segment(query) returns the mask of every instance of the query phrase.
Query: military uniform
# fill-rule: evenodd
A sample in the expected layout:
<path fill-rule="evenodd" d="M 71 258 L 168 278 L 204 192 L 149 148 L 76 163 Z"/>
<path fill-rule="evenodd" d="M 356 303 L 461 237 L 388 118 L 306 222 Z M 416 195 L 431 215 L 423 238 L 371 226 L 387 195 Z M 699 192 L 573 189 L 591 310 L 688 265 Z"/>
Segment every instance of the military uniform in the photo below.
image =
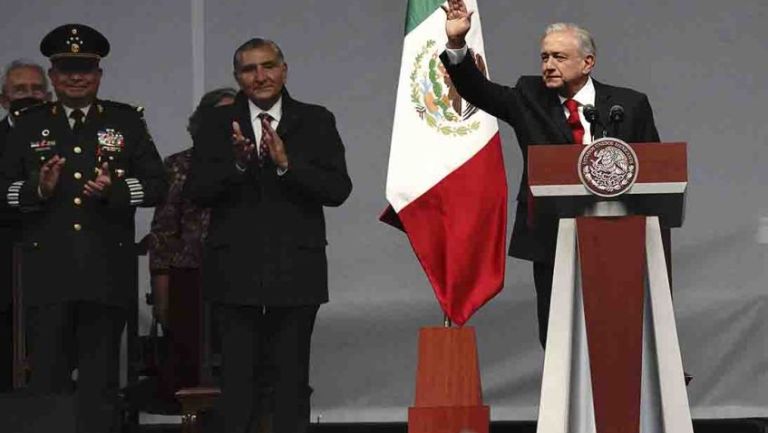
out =
<path fill-rule="evenodd" d="M 26 312 L 31 374 L 28 389 L 35 394 L 72 393 L 72 369 L 78 368 L 77 386 L 74 392 L 77 433 L 102 433 L 113 431 L 116 425 L 120 339 L 128 307 L 135 304 L 137 269 L 134 218 L 135 206 L 153 206 L 159 202 L 167 189 L 163 164 L 144 122 L 141 109 L 125 104 L 95 99 L 101 76 L 98 61 L 109 53 L 109 42 L 97 30 L 78 24 L 69 24 L 53 30 L 41 42 L 41 52 L 52 61 L 52 83 L 60 102 L 42 104 L 17 113 L 0 169 L 0 191 L 4 191 L 6 205 L 22 210 L 22 288 Z M 48 163 L 51 173 L 61 170 L 54 188 L 50 182 L 41 183 L 43 165 L 57 156 L 66 160 L 63 164 Z M 87 92 L 78 93 L 77 85 L 87 86 Z"/>
<path fill-rule="evenodd" d="M 74 301 L 90 301 L 119 306 L 128 306 L 135 300 L 136 266 L 134 216 L 136 206 L 154 206 L 166 190 L 164 168 L 143 120 L 140 109 L 125 104 L 108 101 L 95 101 L 90 108 L 82 129 L 75 134 L 60 103 L 47 103 L 29 109 L 20 115 L 9 138 L 10 145 L 4 161 L 3 176 L 7 183 L 7 204 L 23 211 L 23 283 L 25 305 L 36 305 Z M 66 158 L 55 194 L 46 201 L 38 195 L 38 177 L 41 166 L 55 155 Z M 83 196 L 85 182 L 96 177 L 97 170 L 104 162 L 108 162 L 112 180 L 110 191 L 105 199 Z M 60 287 L 60 282 L 68 286 L 64 289 Z"/>

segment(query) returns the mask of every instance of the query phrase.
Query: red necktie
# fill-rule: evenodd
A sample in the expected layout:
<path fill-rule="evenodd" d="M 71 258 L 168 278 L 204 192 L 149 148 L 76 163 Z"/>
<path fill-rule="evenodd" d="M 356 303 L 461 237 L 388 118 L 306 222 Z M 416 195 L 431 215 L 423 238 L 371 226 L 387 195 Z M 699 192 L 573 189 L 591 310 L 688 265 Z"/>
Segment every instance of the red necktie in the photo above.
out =
<path fill-rule="evenodd" d="M 264 125 L 264 119 L 268 122 L 272 122 L 272 116 L 265 112 L 263 112 L 258 115 L 262 128 L 258 151 L 258 161 L 260 166 L 263 166 L 265 162 L 269 157 L 270 154 L 266 139 L 268 132 Z"/>
<path fill-rule="evenodd" d="M 567 122 L 571 128 L 574 140 L 574 144 L 583 144 L 583 139 L 585 131 L 580 119 L 578 111 L 578 102 L 572 99 L 568 99 L 565 101 L 565 105 L 569 112 Z"/>

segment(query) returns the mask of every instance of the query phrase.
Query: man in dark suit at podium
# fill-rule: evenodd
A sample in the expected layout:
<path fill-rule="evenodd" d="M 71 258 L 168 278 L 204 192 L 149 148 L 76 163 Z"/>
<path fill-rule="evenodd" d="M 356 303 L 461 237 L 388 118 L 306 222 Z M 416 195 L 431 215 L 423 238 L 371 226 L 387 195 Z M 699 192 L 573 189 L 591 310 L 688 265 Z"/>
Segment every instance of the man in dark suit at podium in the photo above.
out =
<path fill-rule="evenodd" d="M 610 107 L 618 105 L 624 108 L 624 121 L 610 128 L 610 135 L 631 143 L 660 141 L 647 95 L 630 89 L 605 85 L 591 78 L 596 59 L 595 44 L 589 32 L 573 24 L 559 23 L 548 26 L 541 41 L 541 76 L 522 76 L 514 87 L 503 86 L 490 81 L 476 68 L 474 54 L 464 39 L 471 27 L 472 11 L 468 11 L 463 0 L 450 0 L 444 9 L 446 13 L 447 47 L 441 58 L 459 94 L 470 103 L 506 122 L 514 128 L 524 161 L 527 161 L 528 146 L 538 144 L 589 144 L 592 136 L 602 137 L 602 126 L 595 132 L 584 118 L 583 107 L 588 104 L 596 107 L 602 119 L 608 119 Z M 530 194 L 526 167 L 524 167 L 520 183 L 515 221 L 509 249 L 510 256 L 533 262 L 534 283 L 536 290 L 540 343 L 545 346 L 557 232 L 557 218 L 553 215 L 534 215 L 535 204 Z M 669 268 L 669 229 L 664 229 L 663 235 L 667 260 Z"/>
<path fill-rule="evenodd" d="M 187 194 L 200 205 L 211 208 L 211 217 L 202 270 L 205 299 L 213 303 L 222 336 L 222 386 L 221 409 L 227 433 L 246 433 L 258 417 L 254 414 L 254 403 L 261 391 L 256 368 L 265 345 L 275 364 L 273 431 L 289 433 L 306 431 L 309 421 L 308 378 L 311 334 L 319 305 L 328 301 L 325 221 L 322 207 L 341 205 L 350 194 L 352 185 L 346 168 L 344 147 L 337 131 L 334 117 L 326 108 L 297 101 L 286 91 L 287 68 L 282 51 L 273 41 L 253 38 L 239 47 L 234 54 L 234 75 L 241 89 L 232 105 L 213 109 L 205 115 L 194 143 L 191 173 L 185 186 Z"/>

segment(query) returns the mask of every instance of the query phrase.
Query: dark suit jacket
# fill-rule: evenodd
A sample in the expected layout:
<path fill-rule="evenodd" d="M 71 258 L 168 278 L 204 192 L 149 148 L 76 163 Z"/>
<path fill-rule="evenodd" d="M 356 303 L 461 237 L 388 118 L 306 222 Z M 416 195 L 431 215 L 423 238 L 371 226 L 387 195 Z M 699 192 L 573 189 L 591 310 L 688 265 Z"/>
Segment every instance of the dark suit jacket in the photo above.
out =
<path fill-rule="evenodd" d="M 556 92 L 545 87 L 540 76 L 522 76 L 513 88 L 491 82 L 478 70 L 468 54 L 460 64 L 451 65 L 445 52 L 441 58 L 459 94 L 470 103 L 506 122 L 514 128 L 524 161 L 528 159 L 528 145 L 543 144 L 566 144 L 573 143 L 572 133 L 566 121 L 563 109 Z M 634 90 L 606 85 L 593 80 L 596 93 L 595 105 L 602 119 L 607 119 L 610 107 L 617 104 L 624 107 L 625 119 L 616 132 L 612 131 L 610 135 L 631 143 L 642 142 L 659 142 L 659 137 L 654 122 L 652 110 L 646 96 Z M 530 230 L 527 224 L 528 214 L 528 187 L 527 168 L 524 166 L 517 198 L 518 203 L 515 222 L 509 249 L 509 255 L 527 260 L 540 261 L 552 261 L 554 257 L 557 229 L 557 219 L 553 216 L 537 215 L 534 228 Z"/>
<path fill-rule="evenodd" d="M 5 205 L 21 209 L 23 224 L 23 253 L 22 278 L 25 304 L 34 305 L 73 301 L 89 301 L 118 306 L 128 306 L 135 303 L 137 270 L 136 261 L 134 216 L 136 206 L 152 206 L 161 199 L 167 188 L 163 164 L 145 125 L 140 109 L 129 105 L 110 101 L 96 101 L 91 106 L 81 132 L 77 136 L 71 129 L 62 107 L 57 103 L 46 103 L 28 109 L 16 118 L 0 168 L 0 187 Z M 54 195 L 43 202 L 37 192 L 40 168 L 44 162 L 57 154 L 66 158 Z M 85 197 L 82 193 L 85 182 L 94 178 L 99 156 L 112 170 L 112 185 L 107 199 Z"/>
<path fill-rule="evenodd" d="M 247 99 L 241 92 L 233 105 L 213 109 L 205 115 L 199 133 L 195 138 L 190 176 L 185 185 L 185 193 L 200 206 L 211 208 L 211 218 L 202 267 L 206 299 L 227 304 L 284 306 L 320 304 L 328 301 L 325 221 L 322 206 L 340 206 L 349 195 L 353 186 L 347 172 L 342 141 L 336 129 L 334 116 L 325 108 L 296 101 L 284 90 L 282 102 L 282 116 L 276 131 L 284 141 L 289 159 L 289 170 L 280 177 L 270 160 L 261 168 L 255 159 L 243 173 L 236 168 L 231 137 L 233 120 L 237 120 L 246 136 L 254 140 Z"/>

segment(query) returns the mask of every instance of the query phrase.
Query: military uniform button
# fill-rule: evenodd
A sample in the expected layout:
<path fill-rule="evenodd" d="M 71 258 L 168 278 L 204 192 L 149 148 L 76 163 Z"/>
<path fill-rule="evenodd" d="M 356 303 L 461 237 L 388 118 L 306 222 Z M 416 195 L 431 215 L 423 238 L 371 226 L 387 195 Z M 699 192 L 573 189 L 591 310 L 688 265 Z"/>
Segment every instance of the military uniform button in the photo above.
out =
<path fill-rule="evenodd" d="M 82 173 L 78 172 L 76 172 L 74 173 L 74 177 L 76 180 L 80 180 L 82 177 Z"/>
<path fill-rule="evenodd" d="M 46 157 L 44 156 L 40 156 L 40 161 L 45 161 L 46 159 Z"/>
<path fill-rule="evenodd" d="M 76 206 L 80 206 L 82 203 L 82 199 L 79 197 L 75 197 L 73 201 Z"/>
<path fill-rule="evenodd" d="M 74 152 L 74 153 L 78 154 L 82 153 L 82 148 L 78 146 L 76 146 L 76 148 L 75 146 L 73 150 Z"/>
<path fill-rule="evenodd" d="M 33 242 L 32 244 L 33 248 L 38 248 L 39 244 L 38 242 Z"/>
<path fill-rule="evenodd" d="M 78 223 L 75 223 L 73 226 L 74 230 L 77 231 L 81 231 L 82 229 L 82 225 Z"/>

